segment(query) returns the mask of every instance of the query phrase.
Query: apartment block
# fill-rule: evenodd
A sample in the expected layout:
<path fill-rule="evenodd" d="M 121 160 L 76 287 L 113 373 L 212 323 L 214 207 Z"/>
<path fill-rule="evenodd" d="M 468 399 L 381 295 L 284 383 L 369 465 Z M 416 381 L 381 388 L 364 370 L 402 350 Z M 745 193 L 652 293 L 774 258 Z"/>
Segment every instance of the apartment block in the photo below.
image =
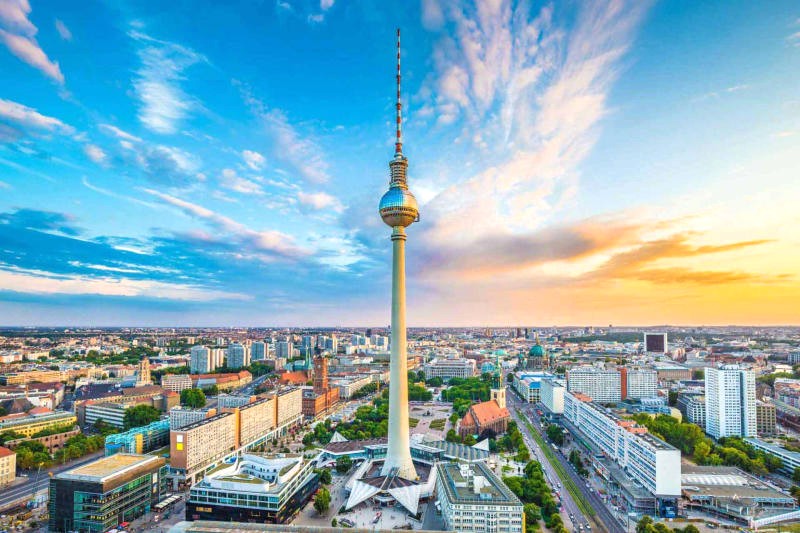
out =
<path fill-rule="evenodd" d="M 231 412 L 223 412 L 209 418 L 170 432 L 170 468 L 180 473 L 188 480 L 193 483 L 196 472 L 212 462 L 223 458 L 228 454 L 238 448 L 237 416 Z"/>

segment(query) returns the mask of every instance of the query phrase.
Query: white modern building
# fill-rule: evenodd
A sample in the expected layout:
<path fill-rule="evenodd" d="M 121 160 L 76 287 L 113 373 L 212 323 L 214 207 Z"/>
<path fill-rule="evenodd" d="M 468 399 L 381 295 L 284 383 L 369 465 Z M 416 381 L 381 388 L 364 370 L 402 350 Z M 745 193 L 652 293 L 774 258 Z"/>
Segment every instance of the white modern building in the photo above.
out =
<path fill-rule="evenodd" d="M 758 450 L 781 459 L 782 465 L 779 471 L 788 477 L 792 477 L 795 469 L 800 467 L 800 452 L 789 451 L 779 446 L 757 438 L 747 438 L 743 440 Z"/>
<path fill-rule="evenodd" d="M 628 399 L 639 400 L 643 398 L 651 398 L 656 396 L 658 379 L 658 374 L 656 370 L 639 368 L 633 369 L 621 369 L 621 385 L 622 389 L 621 394 L 624 399 Z"/>
<path fill-rule="evenodd" d="M 511 533 L 521 533 L 525 531 L 523 516 L 523 504 L 491 470 L 482 462 L 469 463 L 441 462 L 436 464 L 437 474 L 437 496 L 446 530 L 460 532 Z"/>
<path fill-rule="evenodd" d="M 686 400 L 686 417 L 687 421 L 703 428 L 706 428 L 706 401 L 704 396 L 692 396 Z"/>
<path fill-rule="evenodd" d="M 757 417 L 755 387 L 755 376 L 754 372 L 739 365 L 720 365 L 722 366 L 705 368 L 706 433 L 715 438 L 719 438 L 732 436 L 751 437 L 757 437 Z"/>
<path fill-rule="evenodd" d="M 169 409 L 169 426 L 170 430 L 176 430 L 207 418 L 216 414 L 216 408 L 191 409 L 177 406 Z"/>
<path fill-rule="evenodd" d="M 570 369 L 567 373 L 567 388 L 569 392 L 575 392 L 587 395 L 594 401 L 598 403 L 614 403 L 622 401 L 622 392 L 621 375 L 619 371 L 615 369 L 605 369 L 593 366 L 586 366 Z"/>
<path fill-rule="evenodd" d="M 452 378 L 463 378 L 474 377 L 476 370 L 476 363 L 473 359 L 459 358 L 435 358 L 423 366 L 426 380 L 435 377 L 440 377 L 446 381 Z"/>
<path fill-rule="evenodd" d="M 547 410 L 554 414 L 562 414 L 564 411 L 564 395 L 566 388 L 563 381 L 553 378 L 549 378 L 541 380 L 540 391 L 541 401 Z"/>
<path fill-rule="evenodd" d="M 202 374 L 211 372 L 216 368 L 215 361 L 212 360 L 211 352 L 206 346 L 192 346 L 190 353 L 190 372 Z"/>
<path fill-rule="evenodd" d="M 564 396 L 564 418 L 568 421 L 608 458 L 616 463 L 631 479 L 657 498 L 671 500 L 679 498 L 681 494 L 681 483 L 679 474 L 681 470 L 681 455 L 680 450 L 649 434 L 646 428 L 640 427 L 633 421 L 619 418 L 603 407 L 592 402 L 589 397 L 579 393 L 566 392 Z"/>
<path fill-rule="evenodd" d="M 544 379 L 552 378 L 553 375 L 545 372 L 537 371 L 531 372 L 517 372 L 513 374 L 513 380 L 512 384 L 514 389 L 525 402 L 532 403 L 538 403 L 541 399 L 541 386 Z"/>

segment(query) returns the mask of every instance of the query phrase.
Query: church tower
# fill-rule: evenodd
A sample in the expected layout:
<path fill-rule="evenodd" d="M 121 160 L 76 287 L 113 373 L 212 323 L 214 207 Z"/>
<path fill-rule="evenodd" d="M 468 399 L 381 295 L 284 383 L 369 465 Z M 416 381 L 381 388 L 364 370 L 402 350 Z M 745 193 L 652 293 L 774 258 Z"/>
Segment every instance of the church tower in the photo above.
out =
<path fill-rule="evenodd" d="M 495 368 L 492 383 L 492 387 L 490 391 L 492 401 L 493 399 L 501 409 L 506 408 L 506 389 L 503 380 L 501 365 L 498 357 L 496 353 Z"/>

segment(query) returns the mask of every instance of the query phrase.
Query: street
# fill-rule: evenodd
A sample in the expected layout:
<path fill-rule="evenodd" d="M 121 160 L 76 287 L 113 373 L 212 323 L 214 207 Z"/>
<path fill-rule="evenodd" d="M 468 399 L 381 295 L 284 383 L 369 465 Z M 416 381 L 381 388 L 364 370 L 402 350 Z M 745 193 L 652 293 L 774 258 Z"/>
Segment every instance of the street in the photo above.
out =
<path fill-rule="evenodd" d="M 582 513 L 569 491 L 562 487 L 560 478 L 546 456 L 531 435 L 528 427 L 523 418 L 527 419 L 539 434 L 547 441 L 546 437 L 540 429 L 540 421 L 534 410 L 533 405 L 527 404 L 513 394 L 509 396 L 512 415 L 516 421 L 526 443 L 540 462 L 551 484 L 555 486 L 559 491 L 564 509 L 570 516 L 574 516 L 576 520 L 571 520 L 573 531 L 577 531 L 579 525 L 586 525 L 592 523 L 589 518 Z M 595 510 L 596 514 L 593 521 L 611 533 L 625 533 L 625 530 L 614 517 L 597 494 L 586 487 L 585 482 L 574 470 L 572 466 L 560 452 L 555 452 L 556 457 L 588 503 Z"/>

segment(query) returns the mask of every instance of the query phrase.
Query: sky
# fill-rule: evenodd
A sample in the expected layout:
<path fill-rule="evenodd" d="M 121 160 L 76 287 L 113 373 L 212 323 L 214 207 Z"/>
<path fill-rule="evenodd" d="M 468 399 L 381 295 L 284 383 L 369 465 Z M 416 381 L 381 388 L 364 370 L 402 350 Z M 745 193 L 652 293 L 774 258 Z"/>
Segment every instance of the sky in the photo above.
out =
<path fill-rule="evenodd" d="M 709 2 L 444 0 L 111 1 L 0 0 L 0 325 L 151 326 L 384 326 L 390 320 L 391 242 L 376 207 L 388 184 L 388 162 L 393 154 L 395 28 L 402 28 L 404 151 L 409 160 L 409 182 L 420 203 L 421 220 L 407 229 L 408 321 L 410 326 L 740 324 L 800 324 L 800 8 L 794 0 Z"/>

